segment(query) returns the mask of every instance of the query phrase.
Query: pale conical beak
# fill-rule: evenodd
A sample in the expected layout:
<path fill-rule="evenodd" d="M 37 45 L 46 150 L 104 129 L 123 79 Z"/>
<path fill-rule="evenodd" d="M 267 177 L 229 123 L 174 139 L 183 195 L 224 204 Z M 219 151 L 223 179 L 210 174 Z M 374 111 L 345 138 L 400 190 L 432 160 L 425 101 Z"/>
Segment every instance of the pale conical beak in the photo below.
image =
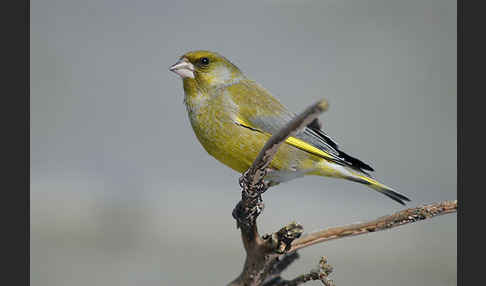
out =
<path fill-rule="evenodd" d="M 194 78 L 194 66 L 185 58 L 183 58 L 169 68 L 169 70 L 177 74 L 182 78 Z"/>

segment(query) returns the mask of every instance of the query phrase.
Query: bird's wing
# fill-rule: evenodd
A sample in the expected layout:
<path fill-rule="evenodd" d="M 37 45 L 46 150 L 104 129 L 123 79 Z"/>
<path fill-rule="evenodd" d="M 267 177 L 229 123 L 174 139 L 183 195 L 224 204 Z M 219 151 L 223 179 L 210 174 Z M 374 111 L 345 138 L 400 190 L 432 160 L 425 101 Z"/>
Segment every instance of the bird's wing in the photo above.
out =
<path fill-rule="evenodd" d="M 238 106 L 238 111 L 237 124 L 256 131 L 271 134 L 273 134 L 277 132 L 297 115 L 291 112 L 262 87 L 253 81 L 245 79 L 229 87 L 229 92 Z M 287 138 L 286 143 L 307 152 L 342 165 L 348 166 L 354 169 L 362 172 L 367 171 L 374 171 L 371 167 L 358 159 L 354 158 L 339 150 L 337 143 L 319 128 L 317 121 L 310 124 L 292 137 Z"/>

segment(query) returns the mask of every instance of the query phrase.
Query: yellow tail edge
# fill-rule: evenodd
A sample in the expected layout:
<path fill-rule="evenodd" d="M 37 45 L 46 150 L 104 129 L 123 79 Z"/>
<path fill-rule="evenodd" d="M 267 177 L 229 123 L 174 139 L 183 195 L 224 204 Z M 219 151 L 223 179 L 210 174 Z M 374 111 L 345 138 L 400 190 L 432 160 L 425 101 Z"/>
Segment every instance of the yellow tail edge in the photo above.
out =
<path fill-rule="evenodd" d="M 375 190 L 387 196 L 397 202 L 403 205 L 406 205 L 405 201 L 408 202 L 411 200 L 409 198 L 397 192 L 393 189 L 375 180 L 364 175 L 358 174 L 357 174 L 353 172 L 354 177 L 348 178 L 349 179 L 366 185 L 374 190 Z"/>

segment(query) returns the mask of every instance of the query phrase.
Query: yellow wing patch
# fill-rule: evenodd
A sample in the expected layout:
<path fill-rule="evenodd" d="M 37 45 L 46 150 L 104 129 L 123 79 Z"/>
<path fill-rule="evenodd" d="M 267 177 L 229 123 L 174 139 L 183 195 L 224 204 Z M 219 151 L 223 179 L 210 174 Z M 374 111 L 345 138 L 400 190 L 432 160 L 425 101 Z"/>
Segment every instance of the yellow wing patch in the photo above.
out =
<path fill-rule="evenodd" d="M 302 140 L 295 137 L 288 137 L 285 142 L 286 143 L 299 149 L 304 151 L 329 160 L 334 160 L 334 158 L 330 155 L 324 151 Z M 272 135 L 268 133 L 254 127 L 239 118 L 237 118 L 236 122 L 240 125 L 247 128 L 266 134 L 270 137 Z"/>
<path fill-rule="evenodd" d="M 300 139 L 293 137 L 288 137 L 285 142 L 297 148 L 307 152 L 323 158 L 333 160 L 333 157 L 332 157 L 327 153 Z"/>

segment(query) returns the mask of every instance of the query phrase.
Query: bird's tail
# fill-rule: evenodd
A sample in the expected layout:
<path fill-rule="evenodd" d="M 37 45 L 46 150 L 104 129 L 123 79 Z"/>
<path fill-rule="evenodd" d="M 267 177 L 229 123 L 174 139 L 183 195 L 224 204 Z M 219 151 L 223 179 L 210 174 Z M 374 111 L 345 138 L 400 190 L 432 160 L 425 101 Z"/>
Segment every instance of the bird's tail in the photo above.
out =
<path fill-rule="evenodd" d="M 319 175 L 329 176 L 334 177 L 339 177 L 343 178 L 366 185 L 372 189 L 377 191 L 387 196 L 400 204 L 405 205 L 405 201 L 410 201 L 410 199 L 403 195 L 397 192 L 391 188 L 367 176 L 349 168 L 332 163 L 327 163 L 324 168 L 320 169 Z M 329 171 L 332 169 L 332 172 Z"/>
<path fill-rule="evenodd" d="M 366 185 L 374 190 L 375 190 L 387 196 L 397 202 L 403 205 L 405 205 L 405 201 L 409 201 L 411 200 L 407 197 L 397 192 L 391 188 L 383 184 L 382 184 L 375 180 L 364 175 L 356 174 L 351 178 L 347 178 L 349 179 Z"/>

